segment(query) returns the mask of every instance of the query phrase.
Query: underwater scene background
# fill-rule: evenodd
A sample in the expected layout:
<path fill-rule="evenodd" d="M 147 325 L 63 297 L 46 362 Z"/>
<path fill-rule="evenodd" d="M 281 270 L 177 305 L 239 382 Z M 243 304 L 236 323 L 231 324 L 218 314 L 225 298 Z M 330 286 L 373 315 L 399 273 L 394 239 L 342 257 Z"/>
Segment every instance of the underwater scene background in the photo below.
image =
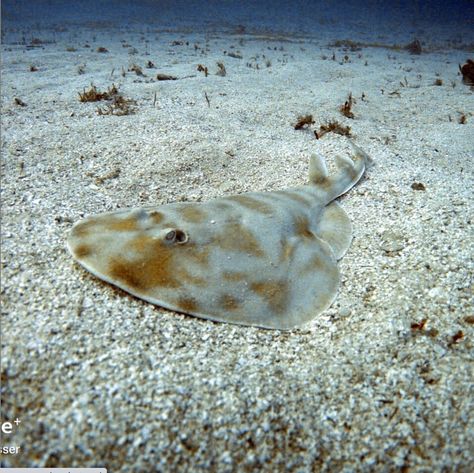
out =
<path fill-rule="evenodd" d="M 11 423 L 13 432 L 2 436 L 2 467 L 105 467 L 111 472 L 196 472 L 473 471 L 473 279 L 474 41 L 474 2 L 286 1 L 8 1 L 1 4 L 2 35 L 1 80 L 2 252 L 1 421 Z M 306 185 L 311 154 L 324 157 L 331 176 L 353 152 L 352 142 L 373 160 L 356 186 L 336 200 L 351 222 L 352 242 L 338 265 L 337 295 L 331 305 L 298 329 L 272 330 L 205 320 L 150 304 L 92 276 L 73 260 L 66 246 L 74 224 L 82 219 L 117 210 L 190 202 L 198 204 L 248 192 L 268 193 Z M 127 268 L 144 286 L 157 279 L 158 268 L 142 259 Z M 276 246 L 273 232 L 257 222 L 253 230 L 266 251 Z M 335 294 L 307 275 L 302 285 L 331 300 Z M 257 257 L 238 261 L 250 275 L 258 273 Z M 263 291 L 268 300 L 286 304 L 285 292 Z M 92 225 L 88 237 L 94 246 L 102 238 Z M 314 273 L 328 275 L 337 265 L 327 249 L 332 264 Z M 120 225 L 113 227 L 112 238 L 122 239 Z M 283 242 L 293 234 L 290 228 L 281 232 Z M 223 221 L 218 210 L 208 221 Z M 176 294 L 189 302 L 189 294 L 182 290 Z M 216 262 L 207 267 L 215 275 Z"/>

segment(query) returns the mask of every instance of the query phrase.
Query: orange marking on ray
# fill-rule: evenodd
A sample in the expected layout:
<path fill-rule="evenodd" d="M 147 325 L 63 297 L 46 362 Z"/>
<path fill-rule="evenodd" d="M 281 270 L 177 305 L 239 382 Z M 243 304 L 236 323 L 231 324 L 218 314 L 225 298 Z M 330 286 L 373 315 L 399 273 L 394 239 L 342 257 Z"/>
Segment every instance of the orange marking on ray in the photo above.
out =
<path fill-rule="evenodd" d="M 289 303 L 288 299 L 289 293 L 288 283 L 285 281 L 258 281 L 260 282 L 255 282 L 250 285 L 251 290 L 264 298 L 272 310 L 277 313 L 283 313 L 286 309 Z"/>

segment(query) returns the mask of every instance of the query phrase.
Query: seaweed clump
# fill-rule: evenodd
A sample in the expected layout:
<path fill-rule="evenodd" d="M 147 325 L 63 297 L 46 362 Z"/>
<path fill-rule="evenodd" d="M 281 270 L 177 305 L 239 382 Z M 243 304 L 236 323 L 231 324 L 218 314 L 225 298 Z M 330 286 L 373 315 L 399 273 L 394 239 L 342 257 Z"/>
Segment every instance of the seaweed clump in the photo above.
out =
<path fill-rule="evenodd" d="M 88 90 L 84 89 L 82 93 L 79 92 L 79 100 L 82 102 L 93 102 L 105 100 L 110 100 L 118 94 L 118 89 L 113 83 L 108 89 L 108 90 L 104 92 L 100 92 L 93 84 Z"/>
<path fill-rule="evenodd" d="M 347 136 L 351 136 L 351 131 L 350 127 L 342 125 L 336 120 L 332 120 L 325 124 L 321 124 L 319 130 L 313 130 L 316 139 L 319 139 L 327 133 L 332 132 L 340 135 Z M 311 127 L 315 122 L 312 114 L 306 114 L 308 115 L 299 116 L 297 122 L 294 126 L 294 130 L 307 129 Z M 351 96 L 348 97 L 351 99 Z"/>
<path fill-rule="evenodd" d="M 136 101 L 126 98 L 120 94 L 116 94 L 112 99 L 111 103 L 109 103 L 104 107 L 98 107 L 96 112 L 100 115 L 110 115 L 121 116 L 133 114 L 136 112 Z"/>
<path fill-rule="evenodd" d="M 354 119 L 354 114 L 352 111 L 352 106 L 354 102 L 352 95 L 352 93 L 350 93 L 348 97 L 348 98 L 342 106 L 341 104 L 340 111 L 341 113 L 348 118 L 353 119 Z"/>
<path fill-rule="evenodd" d="M 118 116 L 127 115 L 135 113 L 136 109 L 135 105 L 136 101 L 126 98 L 121 94 L 116 86 L 113 83 L 105 92 L 101 92 L 92 84 L 89 90 L 85 90 L 81 93 L 79 93 L 79 101 L 84 102 L 111 101 L 104 107 L 98 107 L 96 112 L 100 115 L 114 115 Z"/>
<path fill-rule="evenodd" d="M 415 38 L 411 43 L 407 44 L 404 48 L 405 49 L 411 54 L 416 55 L 420 55 L 422 52 L 422 47 L 421 42 L 417 39 Z"/>
<path fill-rule="evenodd" d="M 306 115 L 298 116 L 298 120 L 294 127 L 295 130 L 298 130 L 306 128 L 315 123 L 314 119 L 312 114 L 308 114 Z"/>
<path fill-rule="evenodd" d="M 204 72 L 206 78 L 208 75 L 208 69 L 207 67 L 202 65 L 203 64 L 198 64 L 197 69 L 198 72 Z"/>
<path fill-rule="evenodd" d="M 141 67 L 136 64 L 132 64 L 128 69 L 129 72 L 135 72 L 137 76 L 145 76 Z"/>
<path fill-rule="evenodd" d="M 218 60 L 217 65 L 218 69 L 216 73 L 216 75 L 224 77 L 227 74 L 226 69 L 223 62 L 219 61 Z"/>
<path fill-rule="evenodd" d="M 30 44 L 36 46 L 42 45 L 46 43 L 47 42 L 39 38 L 35 37 L 33 39 L 32 37 Z"/>
<path fill-rule="evenodd" d="M 351 131 L 350 127 L 343 126 L 337 121 L 331 121 L 326 124 L 321 124 L 319 131 L 314 131 L 316 139 L 319 139 L 327 133 L 332 132 L 340 135 L 347 136 L 351 136 Z"/>
<path fill-rule="evenodd" d="M 469 85 L 473 86 L 474 84 L 474 61 L 470 59 L 468 59 L 466 63 L 463 66 L 459 65 L 459 69 L 463 77 L 463 83 Z"/>
<path fill-rule="evenodd" d="M 356 42 L 352 40 L 347 39 L 345 40 L 337 40 L 329 44 L 330 47 L 344 48 L 346 50 L 348 49 L 353 52 L 360 51 L 362 50 L 361 45 L 361 43 Z"/>

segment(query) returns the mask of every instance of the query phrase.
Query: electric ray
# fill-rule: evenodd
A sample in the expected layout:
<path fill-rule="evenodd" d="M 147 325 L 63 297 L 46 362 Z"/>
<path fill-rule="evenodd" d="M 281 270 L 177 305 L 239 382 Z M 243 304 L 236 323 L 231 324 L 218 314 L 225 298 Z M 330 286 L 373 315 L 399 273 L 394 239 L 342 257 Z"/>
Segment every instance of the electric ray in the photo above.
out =
<path fill-rule="evenodd" d="M 337 173 L 329 175 L 323 158 L 313 154 L 310 159 L 309 183 L 301 187 L 278 191 L 240 194 L 221 198 L 203 203 L 175 203 L 138 209 L 126 209 L 87 218 L 75 224 L 68 237 L 68 248 L 75 259 L 94 275 L 148 302 L 173 310 L 216 321 L 278 329 L 289 329 L 306 323 L 330 306 L 335 297 L 339 282 L 337 262 L 350 246 L 352 230 L 347 214 L 334 200 L 358 182 L 370 160 L 367 154 L 354 145 L 353 159 L 336 157 Z"/>

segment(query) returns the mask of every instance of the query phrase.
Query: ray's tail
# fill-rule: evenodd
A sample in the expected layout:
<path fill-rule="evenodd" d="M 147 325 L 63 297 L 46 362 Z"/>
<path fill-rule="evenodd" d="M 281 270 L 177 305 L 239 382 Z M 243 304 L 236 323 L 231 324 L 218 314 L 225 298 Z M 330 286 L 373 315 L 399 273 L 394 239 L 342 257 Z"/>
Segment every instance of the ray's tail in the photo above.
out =
<path fill-rule="evenodd" d="M 370 166 L 372 159 L 362 149 L 351 143 L 354 153 L 352 159 L 346 158 L 339 155 L 335 156 L 337 171 L 335 175 L 328 175 L 328 173 L 324 159 L 320 156 L 315 154 L 311 156 L 309 172 L 309 179 L 311 183 L 326 191 L 328 195 L 328 203 L 346 192 L 358 182 L 364 173 L 366 168 Z"/>

